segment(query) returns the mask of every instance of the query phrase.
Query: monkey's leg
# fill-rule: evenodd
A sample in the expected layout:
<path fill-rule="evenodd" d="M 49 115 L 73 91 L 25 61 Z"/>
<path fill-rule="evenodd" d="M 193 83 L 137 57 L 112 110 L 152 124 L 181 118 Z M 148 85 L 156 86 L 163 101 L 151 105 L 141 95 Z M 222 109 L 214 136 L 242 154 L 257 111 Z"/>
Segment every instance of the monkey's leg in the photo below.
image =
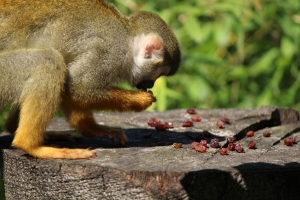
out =
<path fill-rule="evenodd" d="M 18 107 L 12 109 L 9 116 L 4 125 L 4 129 L 8 132 L 14 135 L 16 130 L 17 130 L 19 122 L 20 110 L 20 108 Z M 65 140 L 73 142 L 80 140 L 78 136 L 77 137 L 73 137 L 75 136 L 69 134 L 69 131 L 47 131 L 45 136 L 47 140 Z"/>
<path fill-rule="evenodd" d="M 4 125 L 4 129 L 9 132 L 9 133 L 14 134 L 18 127 L 19 121 L 20 110 L 19 107 L 15 107 L 17 108 L 13 108 L 12 111 L 11 111 L 9 116 Z"/>
<path fill-rule="evenodd" d="M 89 110 L 84 109 L 84 110 L 77 107 L 66 102 L 62 102 L 62 108 L 70 124 L 75 128 L 83 135 L 87 137 L 95 137 L 108 136 L 113 142 L 116 136 L 119 140 L 119 143 L 124 145 L 127 138 L 125 134 L 123 132 L 121 128 L 111 127 L 106 126 L 97 124 L 94 119 L 92 112 Z"/>
<path fill-rule="evenodd" d="M 61 100 L 61 95 L 64 85 L 66 68 L 62 56 L 56 51 L 51 49 L 45 50 L 23 50 L 12 52 L 10 52 L 10 55 L 4 55 L 15 57 L 15 63 L 21 65 L 24 71 L 30 70 L 28 77 L 22 86 L 22 90 L 19 102 L 20 111 L 19 122 L 12 145 L 21 149 L 33 156 L 39 158 L 61 158 L 74 159 L 95 157 L 95 153 L 89 150 L 81 149 L 63 149 L 43 146 L 42 144 L 44 139 L 44 132 L 48 123 L 51 119 Z M 30 62 L 26 62 L 22 63 L 18 62 L 18 58 L 30 58 Z"/>
<path fill-rule="evenodd" d="M 89 150 L 81 149 L 62 149 L 58 148 L 48 147 L 41 145 L 43 141 L 43 133 L 49 120 L 52 118 L 47 112 L 52 112 L 48 108 L 40 105 L 36 108 L 31 107 L 34 100 L 29 99 L 22 103 L 20 117 L 20 121 L 18 129 L 17 129 L 15 137 L 13 141 L 13 146 L 17 147 L 25 151 L 31 155 L 38 158 L 60 158 L 73 159 L 88 158 L 95 157 L 95 153 Z"/>

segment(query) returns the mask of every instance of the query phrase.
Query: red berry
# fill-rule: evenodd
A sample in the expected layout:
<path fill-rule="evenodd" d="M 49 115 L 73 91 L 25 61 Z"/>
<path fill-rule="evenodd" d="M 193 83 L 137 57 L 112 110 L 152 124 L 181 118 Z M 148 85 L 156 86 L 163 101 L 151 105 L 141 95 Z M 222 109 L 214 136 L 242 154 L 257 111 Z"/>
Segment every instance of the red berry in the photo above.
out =
<path fill-rule="evenodd" d="M 235 149 L 235 143 L 230 143 L 228 144 L 228 148 L 230 151 L 234 151 Z"/>
<path fill-rule="evenodd" d="M 219 148 L 219 153 L 222 155 L 228 155 L 228 152 L 226 148 L 221 148 L 220 150 Z"/>
<path fill-rule="evenodd" d="M 185 111 L 189 114 L 196 114 L 196 112 L 197 114 L 196 109 L 192 108 L 190 108 Z"/>
<path fill-rule="evenodd" d="M 224 116 L 220 118 L 221 121 L 227 124 L 229 124 L 230 123 L 228 118 Z"/>
<path fill-rule="evenodd" d="M 161 131 L 165 131 L 167 129 L 173 128 L 173 124 L 171 122 L 167 122 L 163 123 L 159 120 L 156 118 L 150 118 L 147 122 L 149 126 L 154 127 L 155 127 L 156 130 Z"/>
<path fill-rule="evenodd" d="M 216 124 L 218 128 L 223 128 L 223 122 L 220 120 L 218 120 Z"/>
<path fill-rule="evenodd" d="M 236 142 L 236 139 L 233 137 L 228 137 L 227 139 L 228 143 L 232 143 Z"/>
<path fill-rule="evenodd" d="M 191 148 L 194 149 L 195 149 L 196 145 L 200 144 L 197 142 L 192 142 L 190 145 Z"/>
<path fill-rule="evenodd" d="M 293 146 L 294 143 L 296 143 L 296 138 L 291 136 L 285 139 L 284 140 L 284 144 L 287 146 Z"/>
<path fill-rule="evenodd" d="M 234 142 L 235 146 L 240 146 L 240 143 L 238 142 Z"/>
<path fill-rule="evenodd" d="M 147 122 L 149 126 L 154 127 L 159 123 L 161 122 L 156 118 L 150 118 Z"/>
<path fill-rule="evenodd" d="M 170 122 L 166 122 L 164 123 L 167 129 L 174 128 L 173 125 L 174 124 Z"/>
<path fill-rule="evenodd" d="M 255 149 L 256 148 L 256 144 L 255 141 L 251 140 L 248 144 L 248 148 L 251 149 Z"/>
<path fill-rule="evenodd" d="M 176 148 L 182 148 L 182 143 L 173 143 L 173 147 Z"/>
<path fill-rule="evenodd" d="M 296 138 L 291 136 L 286 139 L 288 139 L 292 141 L 294 143 L 296 143 Z"/>
<path fill-rule="evenodd" d="M 193 126 L 193 122 L 191 121 L 187 121 L 183 122 L 181 126 L 184 127 L 189 127 Z"/>
<path fill-rule="evenodd" d="M 210 145 L 212 148 L 218 148 L 220 146 L 219 143 L 218 139 L 216 138 L 215 138 L 211 140 Z"/>
<path fill-rule="evenodd" d="M 243 146 L 242 148 L 239 144 L 238 147 L 236 144 L 235 149 L 235 151 L 239 153 L 245 152 L 244 151 Z"/>
<path fill-rule="evenodd" d="M 200 145 L 205 146 L 206 148 L 207 144 L 207 140 L 201 140 L 200 143 Z"/>
<path fill-rule="evenodd" d="M 293 146 L 293 142 L 290 141 L 286 139 L 285 138 L 284 143 L 286 146 Z"/>
<path fill-rule="evenodd" d="M 250 131 L 246 133 L 246 136 L 249 137 L 253 137 L 254 135 L 254 131 Z"/>
<path fill-rule="evenodd" d="M 270 137 L 271 135 L 271 133 L 269 132 L 264 132 L 263 135 L 265 137 Z"/>
<path fill-rule="evenodd" d="M 285 139 L 284 142 L 285 145 L 288 146 L 292 146 L 294 144 L 292 142 Z"/>
<path fill-rule="evenodd" d="M 194 116 L 193 117 L 192 115 L 191 120 L 195 122 L 200 122 L 201 121 L 201 117 L 198 115 Z"/>
<path fill-rule="evenodd" d="M 202 153 L 206 152 L 206 147 L 202 145 L 198 144 L 196 144 L 195 149 L 197 152 L 201 152 Z"/>
<path fill-rule="evenodd" d="M 156 124 L 155 129 L 159 131 L 164 131 L 168 129 L 168 128 L 165 124 L 161 123 L 157 123 L 159 124 Z"/>

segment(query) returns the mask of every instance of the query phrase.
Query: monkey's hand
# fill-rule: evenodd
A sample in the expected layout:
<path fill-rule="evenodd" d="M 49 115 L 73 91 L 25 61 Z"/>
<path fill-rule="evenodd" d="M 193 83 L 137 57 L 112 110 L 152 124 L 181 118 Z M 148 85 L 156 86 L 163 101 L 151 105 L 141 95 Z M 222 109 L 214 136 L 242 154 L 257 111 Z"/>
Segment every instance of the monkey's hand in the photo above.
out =
<path fill-rule="evenodd" d="M 121 128 L 109 127 L 102 125 L 97 124 L 95 121 L 92 111 L 88 109 L 79 108 L 78 105 L 73 104 L 75 103 L 65 96 L 64 95 L 63 101 L 61 105 L 61 107 L 67 118 L 71 126 L 77 129 L 77 131 L 83 135 L 84 136 L 91 138 L 96 137 L 107 136 L 113 141 L 114 141 L 116 137 L 118 139 L 120 144 L 124 145 L 126 140 L 127 140 L 127 137 L 123 132 Z"/>
<path fill-rule="evenodd" d="M 128 110 L 139 111 L 137 112 L 142 111 L 146 109 L 154 102 L 156 102 L 156 98 L 151 91 L 139 90 L 141 91 L 137 91 L 134 95 L 135 96 L 131 98 L 131 102 L 130 106 Z"/>

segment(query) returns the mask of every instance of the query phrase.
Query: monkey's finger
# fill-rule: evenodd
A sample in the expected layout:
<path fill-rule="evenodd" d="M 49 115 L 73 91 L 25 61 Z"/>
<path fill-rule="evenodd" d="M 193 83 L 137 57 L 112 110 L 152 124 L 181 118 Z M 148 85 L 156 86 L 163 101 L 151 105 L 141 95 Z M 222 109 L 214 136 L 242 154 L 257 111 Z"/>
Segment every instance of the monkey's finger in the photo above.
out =
<path fill-rule="evenodd" d="M 119 136 L 119 144 L 124 145 L 126 144 L 124 143 L 128 140 L 127 136 L 123 133 L 122 137 L 120 138 Z"/>
<path fill-rule="evenodd" d="M 124 145 L 125 145 L 125 143 L 127 139 L 127 137 L 121 128 L 108 127 L 110 128 L 108 128 L 109 130 L 109 134 L 110 132 L 109 136 L 112 142 L 115 142 L 115 137 L 117 137 L 119 141 L 119 144 Z"/>
<path fill-rule="evenodd" d="M 114 136 L 118 137 L 119 143 L 121 145 L 125 145 L 125 143 L 128 139 L 126 135 L 125 134 L 122 129 L 118 131 L 120 132 L 116 135 Z"/>
<path fill-rule="evenodd" d="M 152 102 L 156 102 L 157 100 L 155 96 L 154 96 L 152 91 L 150 90 L 146 91 L 152 95 Z"/>
<path fill-rule="evenodd" d="M 157 100 L 155 96 L 153 96 L 153 102 L 156 102 Z"/>

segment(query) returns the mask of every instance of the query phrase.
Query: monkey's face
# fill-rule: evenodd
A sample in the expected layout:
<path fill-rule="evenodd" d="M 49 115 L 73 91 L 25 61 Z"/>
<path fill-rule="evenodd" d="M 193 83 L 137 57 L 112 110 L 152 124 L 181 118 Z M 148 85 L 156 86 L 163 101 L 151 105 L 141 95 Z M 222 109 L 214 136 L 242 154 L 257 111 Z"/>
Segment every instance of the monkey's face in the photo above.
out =
<path fill-rule="evenodd" d="M 146 64 L 142 66 L 144 68 L 140 71 L 144 73 L 141 73 L 135 74 L 134 78 L 136 79 L 136 85 L 135 83 L 133 84 L 137 89 L 141 89 L 146 90 L 149 88 L 152 88 L 154 85 L 156 80 L 161 76 L 166 76 L 168 75 L 170 70 L 169 69 L 168 67 L 158 65 L 154 65 L 150 63 Z"/>
<path fill-rule="evenodd" d="M 166 67 L 160 66 L 156 66 L 156 70 L 155 68 L 152 72 L 150 70 L 149 74 L 146 75 L 148 76 L 144 76 L 143 79 L 138 82 L 136 86 L 138 89 L 142 89 L 147 90 L 145 89 L 151 88 L 153 87 L 156 80 L 161 76 L 163 76 L 168 75 L 169 71 L 170 70 Z M 145 67 L 152 68 L 154 67 L 152 66 L 143 66 Z M 145 71 L 147 71 L 146 69 Z"/>

